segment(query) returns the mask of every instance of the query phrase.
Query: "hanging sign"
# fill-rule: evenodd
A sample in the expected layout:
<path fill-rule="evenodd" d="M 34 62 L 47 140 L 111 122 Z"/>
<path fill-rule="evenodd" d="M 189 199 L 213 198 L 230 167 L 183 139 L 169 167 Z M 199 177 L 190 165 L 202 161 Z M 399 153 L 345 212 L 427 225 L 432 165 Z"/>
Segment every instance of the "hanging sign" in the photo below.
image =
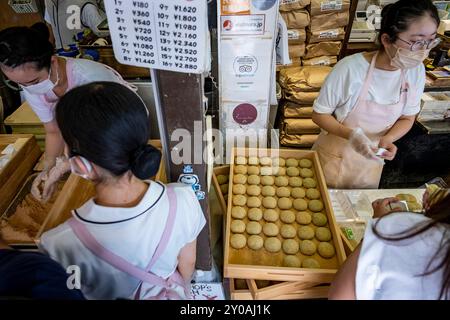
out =
<path fill-rule="evenodd" d="M 115 56 L 120 63 L 135 66 L 180 72 L 199 73 L 205 71 L 207 48 L 207 2 L 202 0 L 105 0 L 105 5 Z"/>

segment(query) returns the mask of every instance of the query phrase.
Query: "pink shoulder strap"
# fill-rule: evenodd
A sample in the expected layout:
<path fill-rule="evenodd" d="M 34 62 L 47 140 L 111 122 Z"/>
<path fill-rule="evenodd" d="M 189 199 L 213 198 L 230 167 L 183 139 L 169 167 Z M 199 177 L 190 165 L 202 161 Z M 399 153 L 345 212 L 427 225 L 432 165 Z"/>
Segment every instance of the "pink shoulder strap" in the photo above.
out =
<path fill-rule="evenodd" d="M 177 208 L 177 201 L 175 193 L 172 187 L 167 186 L 167 193 L 169 200 L 169 211 L 166 223 L 162 236 L 149 264 L 148 265 L 145 270 L 143 270 L 131 264 L 126 260 L 105 248 L 96 240 L 83 223 L 74 218 L 69 219 L 68 223 L 78 238 L 83 244 L 87 248 L 95 255 L 120 270 L 133 276 L 141 281 L 166 288 L 173 282 L 183 285 L 185 285 L 177 272 L 174 276 L 166 280 L 149 272 L 150 269 L 162 254 L 166 248 L 173 230 Z M 141 285 L 139 285 L 138 291 L 140 292 Z"/>

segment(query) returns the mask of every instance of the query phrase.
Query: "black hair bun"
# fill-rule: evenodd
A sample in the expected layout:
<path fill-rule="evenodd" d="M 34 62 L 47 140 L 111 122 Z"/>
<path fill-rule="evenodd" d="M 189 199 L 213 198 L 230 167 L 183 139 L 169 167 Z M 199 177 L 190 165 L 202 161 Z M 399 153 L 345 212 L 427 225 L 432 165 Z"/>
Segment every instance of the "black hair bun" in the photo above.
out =
<path fill-rule="evenodd" d="M 34 24 L 33 24 L 30 28 L 38 33 L 43 39 L 48 40 L 50 37 L 50 32 L 46 24 L 42 22 L 38 22 Z"/>
<path fill-rule="evenodd" d="M 156 175 L 159 169 L 161 158 L 161 152 L 156 148 L 150 145 L 146 145 L 137 149 L 134 154 L 132 158 L 131 169 L 132 173 L 138 178 L 142 180 L 148 179 Z"/>

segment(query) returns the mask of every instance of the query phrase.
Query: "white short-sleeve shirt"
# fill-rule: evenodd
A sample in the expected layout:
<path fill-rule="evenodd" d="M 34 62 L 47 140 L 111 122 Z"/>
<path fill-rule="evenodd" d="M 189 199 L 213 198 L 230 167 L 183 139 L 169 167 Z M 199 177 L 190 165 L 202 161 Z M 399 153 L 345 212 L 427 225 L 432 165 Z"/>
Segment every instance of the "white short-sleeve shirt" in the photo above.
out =
<path fill-rule="evenodd" d="M 443 278 L 443 268 L 429 275 L 421 276 L 425 272 L 433 269 L 442 261 L 443 255 L 434 256 L 442 244 L 442 239 L 449 239 L 449 228 L 439 224 L 415 237 L 399 241 L 383 240 L 377 237 L 373 232 L 372 227 L 378 219 L 374 219 L 369 225 L 366 230 L 357 266 L 356 281 L 356 298 L 364 300 L 432 300 L 439 299 Z M 420 214 L 402 212 L 391 214 L 383 218 L 377 226 L 377 231 L 384 236 L 396 236 L 400 233 L 418 225 L 429 223 L 430 219 Z M 430 261 L 432 261 L 430 269 L 426 269 Z M 447 247 L 442 251 L 445 255 Z"/>
<path fill-rule="evenodd" d="M 366 78 L 370 65 L 363 55 L 363 53 L 359 53 L 346 57 L 338 62 L 326 79 L 322 87 L 318 98 L 316 99 L 313 107 L 315 112 L 322 114 L 333 114 L 339 122 L 343 122 L 350 112 L 355 106 Z M 401 83 L 401 70 L 390 71 L 375 69 L 373 75 L 367 99 L 380 104 L 394 104 L 398 102 L 400 97 Z M 417 114 L 420 110 L 420 100 L 424 90 L 425 80 L 425 70 L 423 64 L 418 65 L 420 66 L 405 71 L 406 81 L 409 85 L 407 102 L 403 110 L 402 114 L 408 116 Z"/>
<path fill-rule="evenodd" d="M 99 206 L 91 199 L 73 213 L 75 218 L 84 223 L 90 232 L 101 245 L 139 268 L 145 269 L 155 251 L 163 232 L 169 209 L 169 203 L 165 185 L 155 182 L 149 182 L 149 187 L 141 202 L 134 208 L 114 208 Z M 41 235 L 40 249 L 57 261 L 65 268 L 74 265 L 79 266 L 81 270 L 81 290 L 87 299 L 102 299 L 133 298 L 133 294 L 140 281 L 117 269 L 94 255 L 81 243 L 67 223 L 65 223 Z M 177 200 L 177 212 L 172 234 L 164 252 L 151 270 L 155 274 L 163 278 L 168 278 L 177 269 L 179 251 L 187 244 L 195 240 L 205 225 L 206 221 L 199 203 L 191 187 L 184 184 L 175 184 L 174 189 Z M 143 289 L 149 297 L 157 294 L 162 288 L 146 285 Z"/>
<path fill-rule="evenodd" d="M 66 70 L 68 78 L 71 80 L 72 84 L 68 87 L 67 91 L 79 86 L 96 81 L 110 81 L 125 84 L 125 82 L 119 74 L 107 66 L 97 62 L 85 59 L 64 58 L 68 61 Z M 24 97 L 38 117 L 44 123 L 48 123 L 54 119 L 54 110 L 56 103 L 47 102 L 44 95 L 29 94 L 25 89 L 24 91 Z"/>

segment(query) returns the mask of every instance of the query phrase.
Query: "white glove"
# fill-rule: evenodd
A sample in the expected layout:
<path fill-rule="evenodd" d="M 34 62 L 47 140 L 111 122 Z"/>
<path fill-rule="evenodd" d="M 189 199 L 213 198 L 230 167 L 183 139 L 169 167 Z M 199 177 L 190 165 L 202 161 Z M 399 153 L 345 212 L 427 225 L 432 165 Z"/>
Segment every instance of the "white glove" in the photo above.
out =
<path fill-rule="evenodd" d="M 35 179 L 32 184 L 31 191 L 31 193 L 37 200 L 42 201 L 41 189 L 40 188 L 42 183 L 48 179 L 48 174 L 49 170 L 47 169 L 46 169 L 41 172 L 38 175 Z"/>
<path fill-rule="evenodd" d="M 378 149 L 376 145 L 366 136 L 361 128 L 355 128 L 352 132 L 349 138 L 349 141 L 354 150 L 362 155 L 368 159 L 379 161 L 381 160 L 376 156 L 374 150 Z"/>
<path fill-rule="evenodd" d="M 33 196 L 40 201 L 44 203 L 48 201 L 51 197 L 54 192 L 56 187 L 56 183 L 60 180 L 63 175 L 70 170 L 70 164 L 67 158 L 61 158 L 57 158 L 56 165 L 52 168 L 50 170 L 46 170 L 40 173 L 33 183 L 32 189 L 31 191 Z M 44 183 L 41 194 L 39 186 Z"/>

